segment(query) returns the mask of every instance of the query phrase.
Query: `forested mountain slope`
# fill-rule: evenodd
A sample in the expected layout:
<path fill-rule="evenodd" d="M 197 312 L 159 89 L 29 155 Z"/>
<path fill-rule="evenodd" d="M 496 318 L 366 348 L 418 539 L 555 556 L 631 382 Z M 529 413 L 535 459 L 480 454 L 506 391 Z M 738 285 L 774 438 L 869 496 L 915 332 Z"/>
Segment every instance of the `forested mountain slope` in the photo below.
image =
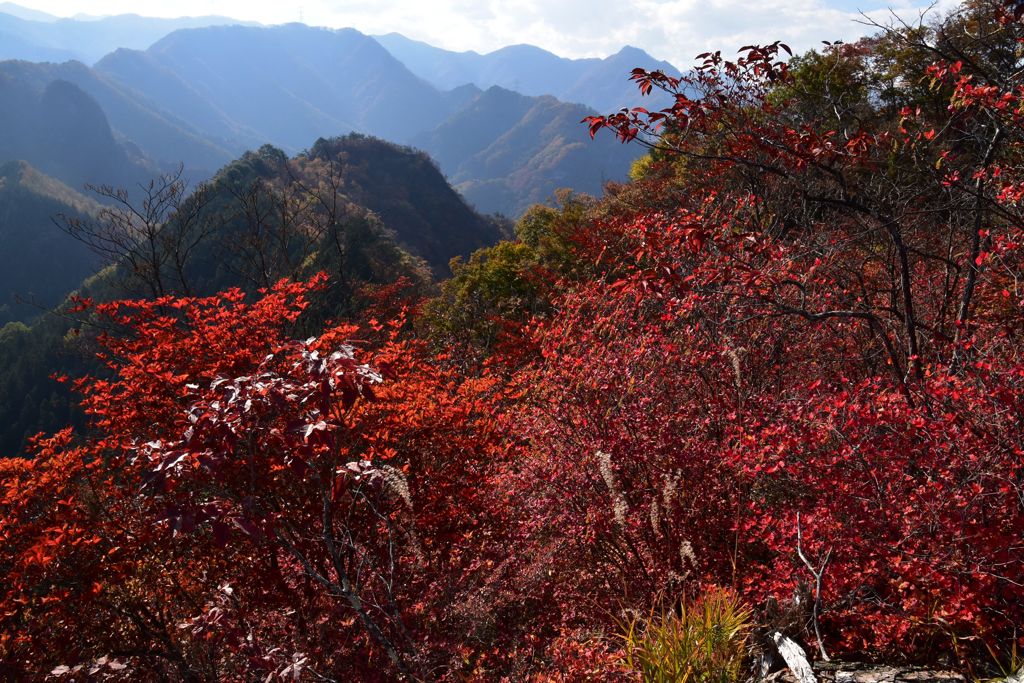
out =
<path fill-rule="evenodd" d="M 0 290 L 0 326 L 12 321 L 30 321 L 60 303 L 67 294 L 98 267 L 99 259 L 82 244 L 65 233 L 55 224 L 53 217 L 60 214 L 76 217 L 94 215 L 101 209 L 97 203 L 38 171 L 24 161 L 0 163 Z"/>
<path fill-rule="evenodd" d="M 179 294 L 208 295 L 233 286 L 251 292 L 286 278 L 303 278 L 322 270 L 333 274 L 332 286 L 320 304 L 324 316 L 340 315 L 360 306 L 362 287 L 392 283 L 403 277 L 410 287 L 427 288 L 435 274 L 446 274 L 449 260 L 498 241 L 505 233 L 503 224 L 475 213 L 449 185 L 431 160 L 422 153 L 361 135 L 317 140 L 306 153 L 291 157 L 268 145 L 223 167 L 209 183 L 190 196 L 180 182 L 161 184 L 147 199 L 168 206 L 168 212 L 151 225 L 139 226 L 135 243 L 120 243 L 124 251 L 105 255 L 117 265 L 81 284 L 78 295 L 100 300 Z M 91 334 L 67 335 L 82 324 L 64 305 L 56 314 L 45 315 L 30 326 L 10 324 L 0 334 L 0 454 L 18 453 L 28 436 L 72 418 L 68 390 L 49 379 L 54 372 L 81 373 L 91 366 Z M 104 206 L 113 213 L 91 217 L 74 226 L 81 238 L 95 242 L 111 228 L 111 216 L 124 216 L 127 206 Z M 14 164 L 8 170 L 56 193 L 57 183 L 44 181 L 25 166 Z M 72 289 L 70 268 L 61 282 Z M 66 201 L 91 207 L 85 198 Z M 28 285 L 21 279 L 10 287 L 23 289 Z M 75 252 L 81 246 L 72 240 L 68 248 Z M 59 232 L 63 246 L 71 239 Z M 49 204 L 43 211 L 60 208 Z"/>
<path fill-rule="evenodd" d="M 413 143 L 435 157 L 454 185 L 474 206 L 497 207 L 507 215 L 517 216 L 533 203 L 549 203 L 557 189 L 565 187 L 599 196 L 606 181 L 626 181 L 630 164 L 642 153 L 636 146 L 624 146 L 608 134 L 592 141 L 580 119 L 595 113 L 586 106 L 561 102 L 550 96 L 530 97 L 494 86 L 479 95 L 431 132 L 417 137 Z"/>

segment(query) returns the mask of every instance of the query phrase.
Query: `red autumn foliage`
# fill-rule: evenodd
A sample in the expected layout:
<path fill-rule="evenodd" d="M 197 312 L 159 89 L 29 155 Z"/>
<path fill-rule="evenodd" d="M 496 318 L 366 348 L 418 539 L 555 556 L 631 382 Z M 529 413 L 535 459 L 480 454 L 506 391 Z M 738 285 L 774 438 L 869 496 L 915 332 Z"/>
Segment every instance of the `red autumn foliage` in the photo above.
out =
<path fill-rule="evenodd" d="M 532 545 L 543 545 L 561 618 L 574 627 L 606 623 L 615 605 L 597 597 L 610 595 L 642 610 L 665 592 L 678 597 L 707 583 L 735 585 L 756 605 L 786 604 L 814 583 L 798 554 L 798 532 L 816 570 L 830 552 L 822 593 L 825 643 L 832 652 L 934 655 L 953 646 L 953 636 L 1009 643 L 1019 622 L 1024 562 L 1011 543 L 1024 527 L 1020 485 L 1024 463 L 1020 438 L 1024 366 L 1004 334 L 1006 323 L 1016 327 L 1019 313 L 1013 309 L 988 341 L 973 337 L 974 351 L 985 358 L 955 370 L 937 361 L 922 364 L 922 380 L 903 382 L 865 371 L 865 341 L 853 324 L 816 324 L 751 294 L 745 273 L 723 274 L 722 252 L 738 249 L 750 260 L 760 248 L 733 223 L 716 231 L 697 249 L 689 238 L 694 215 L 673 222 L 640 220 L 612 234 L 617 241 L 625 233 L 645 248 L 652 233 L 659 235 L 661 256 L 675 253 L 691 274 L 679 279 L 640 262 L 632 272 L 601 287 L 588 286 L 559 302 L 563 313 L 542 332 L 544 361 L 518 380 L 533 390 L 509 422 L 531 442 L 523 471 L 531 514 L 523 528 Z M 772 248 L 769 260 L 781 267 L 784 256 Z M 819 265 L 817 277 L 827 283 L 828 270 Z"/>
<path fill-rule="evenodd" d="M 366 349 L 357 325 L 334 325 L 315 338 L 293 342 L 287 335 L 320 278 L 305 284 L 281 284 L 250 305 L 236 290 L 212 298 L 125 302 L 100 307 L 101 314 L 128 332 L 103 338 L 111 378 L 78 381 L 98 436 L 72 448 L 70 433 L 39 443 L 33 459 L 4 462 L 4 566 L 12 580 L 4 601 L 4 660 L 26 671 L 53 670 L 73 677 L 90 668 L 115 666 L 134 678 L 167 676 L 191 680 L 292 674 L 320 668 L 365 679 L 390 678 L 389 669 L 419 675 L 436 666 L 463 666 L 451 641 L 479 625 L 458 606 L 479 591 L 479 566 L 488 563 L 494 528 L 483 485 L 493 438 L 478 402 L 491 382 L 458 378 L 421 359 L 416 344 L 395 339 L 401 320 L 387 321 L 385 339 Z M 81 638 L 66 638 L 67 629 L 86 630 Z M 366 330 L 372 334 L 383 326 L 375 321 Z"/>
<path fill-rule="evenodd" d="M 638 215 L 603 226 L 610 266 L 602 281 L 571 290 L 559 304 L 560 315 L 542 331 L 544 362 L 521 381 L 540 388 L 526 430 L 535 443 L 542 434 L 534 477 L 548 503 L 539 517 L 562 527 L 574 518 L 587 532 L 560 538 L 560 584 L 589 595 L 615 584 L 641 609 L 666 589 L 678 596 L 687 577 L 736 586 L 768 613 L 796 592 L 807 606 L 820 597 L 822 644 L 834 652 L 932 657 L 945 650 L 980 658 L 984 643 L 1007 647 L 1019 636 L 1024 560 L 1015 542 L 1024 526 L 1021 404 L 1024 388 L 1018 341 L 1021 330 L 1020 252 L 1024 226 L 1012 189 L 1022 176 L 1018 74 L 973 65 L 936 63 L 929 72 L 949 105 L 934 123 L 918 108 L 903 107 L 897 127 L 868 129 L 791 116 L 784 95 L 791 76 L 777 45 L 746 49 L 734 63 L 712 53 L 693 74 L 682 79 L 634 71 L 641 89 L 661 88 L 675 96 L 675 105 L 659 113 L 635 110 L 589 119 L 592 134 L 608 126 L 624 141 L 640 139 L 685 168 L 685 197 L 674 213 Z M 600 604 L 581 614 L 576 596 L 565 600 L 570 623 L 600 620 Z M 1012 45 L 1021 26 L 994 22 L 991 35 Z M 814 572 L 822 572 L 820 596 L 814 595 Z"/>
<path fill-rule="evenodd" d="M 921 101 L 885 101 L 886 111 L 808 108 L 793 84 L 813 82 L 780 44 L 745 48 L 734 62 L 711 53 L 683 80 L 636 70 L 639 88 L 669 91 L 675 103 L 661 112 L 634 110 L 588 120 L 595 135 L 603 128 L 656 148 L 661 169 L 607 199 L 584 224 L 576 218 L 558 269 L 530 266 L 544 297 L 533 321 L 510 320 L 485 362 L 458 363 L 458 346 L 435 356 L 416 337 L 402 283 L 369 291 L 366 319 L 329 325 L 302 340 L 301 315 L 324 279 L 278 285 L 254 298 L 234 290 L 212 297 L 100 304 L 107 375 L 77 380 L 93 431 L 37 438 L 33 459 L 0 461 L 0 659 L 10 676 L 155 680 L 617 680 L 623 677 L 614 634 L 623 612 L 671 607 L 713 585 L 734 587 L 756 610 L 763 627 L 781 629 L 833 654 L 930 660 L 949 654 L 966 662 L 1017 641 L 1024 616 L 1024 358 L 1021 354 L 1024 260 L 1022 87 L 1004 63 L 945 59 L 938 41 Z M 1017 18 L 988 14 L 992 53 L 1022 42 Z M 823 58 L 868 70 L 873 46 L 831 46 Z"/>

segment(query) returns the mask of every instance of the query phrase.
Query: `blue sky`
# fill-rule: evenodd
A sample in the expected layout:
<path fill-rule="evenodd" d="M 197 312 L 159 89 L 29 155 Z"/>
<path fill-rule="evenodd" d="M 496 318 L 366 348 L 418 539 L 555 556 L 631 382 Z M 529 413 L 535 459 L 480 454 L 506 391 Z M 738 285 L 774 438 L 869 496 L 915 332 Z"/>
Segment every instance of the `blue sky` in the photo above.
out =
<path fill-rule="evenodd" d="M 743 44 L 781 39 L 799 51 L 820 44 L 821 40 L 854 39 L 869 30 L 857 22 L 862 11 L 877 20 L 885 21 L 891 10 L 911 20 L 929 6 L 927 0 L 893 0 L 889 3 L 870 0 L 654 0 L 276 0 L 25 0 L 16 3 L 61 16 L 131 13 L 153 16 L 171 16 L 216 14 L 271 24 L 302 20 L 309 24 L 336 27 L 353 27 L 367 33 L 397 32 L 449 49 L 487 51 L 511 44 L 531 43 L 568 57 L 605 56 L 628 44 L 640 47 L 658 57 L 686 67 L 697 53 L 715 49 L 731 52 Z M 939 9 L 955 6 L 954 0 L 940 0 Z"/>

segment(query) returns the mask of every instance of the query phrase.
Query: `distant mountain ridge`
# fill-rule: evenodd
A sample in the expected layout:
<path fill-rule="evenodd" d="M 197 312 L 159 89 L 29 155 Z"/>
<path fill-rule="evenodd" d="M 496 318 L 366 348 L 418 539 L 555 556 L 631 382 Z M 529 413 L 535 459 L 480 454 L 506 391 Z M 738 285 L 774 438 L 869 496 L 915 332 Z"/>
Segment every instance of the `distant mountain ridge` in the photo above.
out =
<path fill-rule="evenodd" d="M 32 61 L 63 61 L 74 59 L 90 64 L 117 48 L 145 49 L 161 38 L 178 29 L 230 24 L 256 25 L 252 22 L 246 22 L 220 16 L 185 17 L 172 19 L 139 16 L 134 14 L 89 18 L 60 18 L 11 3 L 1 3 L 0 8 L 0 59 L 24 59 Z"/>
<path fill-rule="evenodd" d="M 625 179 L 631 162 L 643 150 L 618 145 L 608 135 L 591 142 L 579 120 L 595 111 L 574 102 L 571 87 L 562 95 L 570 101 L 531 95 L 504 97 L 467 82 L 445 90 L 415 74 L 378 41 L 355 30 L 312 28 L 299 23 L 276 26 L 212 26 L 174 31 L 145 50 L 117 49 L 89 67 L 75 60 L 60 63 L 0 62 L 0 89 L 14 87 L 39 95 L 53 89 L 64 94 L 64 104 L 44 113 L 40 108 L 2 115 L 11 103 L 0 102 L 0 136 L 0 160 L 23 159 L 75 188 L 86 182 L 129 185 L 183 163 L 188 177 L 200 181 L 243 152 L 271 144 L 295 155 L 313 140 L 357 132 L 426 149 L 461 192 L 481 211 L 515 216 L 531 203 L 547 201 L 561 186 L 599 195 L 604 181 Z M 491 76 L 512 80 L 540 58 L 547 83 L 584 83 L 593 78 L 595 93 L 603 83 L 611 89 L 606 97 L 618 103 L 636 89 L 628 79 L 629 69 L 649 56 L 627 51 L 606 60 L 565 60 L 537 48 L 517 46 L 480 58 L 505 57 L 492 64 Z M 70 136 L 65 131 L 73 122 L 60 113 L 78 108 L 93 124 Z M 24 134 L 25 126 L 36 127 L 46 120 L 54 135 Z M 611 68 L 620 69 L 614 77 L 604 72 Z M 73 91 L 78 103 L 68 109 Z"/>
<path fill-rule="evenodd" d="M 643 106 L 655 108 L 669 104 L 665 97 L 643 98 L 629 78 L 630 71 L 637 67 L 661 71 L 677 77 L 680 72 L 670 63 L 657 60 L 641 49 L 629 46 L 606 58 L 567 59 L 532 45 L 513 45 L 487 53 L 449 51 L 393 33 L 373 37 L 414 73 L 441 89 L 449 89 L 469 82 L 483 89 L 495 86 L 533 96 L 551 95 L 565 102 L 585 104 L 603 113 L 617 110 L 623 107 Z"/>
<path fill-rule="evenodd" d="M 153 175 L 153 168 L 172 167 L 182 163 L 197 176 L 207 176 L 245 149 L 244 141 L 229 140 L 201 131 L 186 121 L 175 117 L 135 91 L 105 77 L 95 70 L 75 61 L 58 64 L 7 61 L 0 63 L 0 80 L 37 92 L 45 92 L 56 81 L 71 83 L 97 106 L 117 141 L 123 148 L 121 152 L 110 152 L 118 156 L 132 152 L 135 166 L 149 166 L 148 170 L 134 174 L 128 179 L 133 182 L 142 177 Z M 67 183 L 79 188 L 82 182 L 123 184 L 127 181 L 98 172 L 93 175 L 72 176 L 54 172 L 43 162 L 37 161 L 32 153 L 3 154 L 4 139 L 16 138 L 11 131 L 0 129 L 0 160 L 24 158 Z M 85 134 L 65 149 L 73 156 L 82 156 L 81 145 L 90 143 L 90 136 Z M 93 159 L 99 170 L 110 161 L 109 156 Z M 61 120 L 61 109 L 42 113 Z"/>
<path fill-rule="evenodd" d="M 653 101 L 641 99 L 635 87 L 627 81 L 630 68 L 638 67 L 678 75 L 678 70 L 670 63 L 656 59 L 640 48 L 625 46 L 619 52 L 604 58 L 568 59 L 535 46 L 524 44 L 508 46 L 483 54 L 472 51 L 458 52 L 442 49 L 397 33 L 389 33 L 372 37 L 413 73 L 444 92 L 470 83 L 484 90 L 494 85 L 530 96 L 551 95 L 565 102 L 582 103 L 602 112 Z M 58 62 L 77 60 L 89 65 L 120 49 L 146 50 L 180 29 L 236 26 L 261 27 L 258 23 L 217 15 L 168 19 L 126 14 L 113 16 L 61 18 L 9 2 L 0 3 L 0 60 L 11 59 Z"/>
<path fill-rule="evenodd" d="M 268 28 L 232 26 L 176 31 L 144 51 L 119 50 L 98 62 L 95 70 L 149 97 L 167 111 L 181 118 L 194 114 L 197 96 L 210 106 L 195 123 L 209 130 L 234 131 L 236 136 L 250 135 L 261 144 L 269 142 L 294 152 L 318 137 L 336 135 L 355 130 L 405 143 L 413 132 L 434 127 L 449 113 L 450 106 L 439 91 L 412 74 L 377 42 L 353 29 L 316 29 L 297 23 Z M 168 85 L 175 89 L 174 96 L 169 96 Z"/>
<path fill-rule="evenodd" d="M 0 2 L 0 13 L 8 14 L 23 20 L 45 22 L 58 21 L 59 17 L 42 11 L 24 7 L 10 2 Z"/>
<path fill-rule="evenodd" d="M 312 139 L 356 131 L 423 148 L 438 160 L 442 170 L 479 210 L 516 215 L 531 203 L 547 200 L 560 186 L 599 194 L 604 180 L 623 180 L 640 150 L 619 145 L 608 136 L 591 142 L 579 120 L 593 112 L 582 105 L 523 95 L 507 98 L 508 109 L 499 104 L 502 97 L 467 83 L 444 92 L 417 76 L 375 40 L 352 29 L 330 30 L 291 24 L 274 27 L 215 27 L 177 31 L 145 51 L 118 50 L 96 63 L 97 76 L 143 97 L 173 120 L 187 121 L 208 133 L 253 148 L 267 142 L 294 154 Z"/>

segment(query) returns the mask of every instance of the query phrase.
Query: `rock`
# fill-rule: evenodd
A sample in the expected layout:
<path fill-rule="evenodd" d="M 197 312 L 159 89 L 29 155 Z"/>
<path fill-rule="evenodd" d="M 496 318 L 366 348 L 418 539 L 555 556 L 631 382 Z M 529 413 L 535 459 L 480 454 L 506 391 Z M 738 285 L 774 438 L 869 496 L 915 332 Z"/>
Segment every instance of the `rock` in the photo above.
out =
<path fill-rule="evenodd" d="M 803 650 L 798 644 L 780 632 L 774 632 L 772 638 L 778 651 L 788 668 L 774 673 L 764 678 L 765 683 L 968 683 L 963 675 L 953 670 L 931 670 L 918 667 L 906 667 L 839 662 L 816 662 L 812 668 Z M 1002 683 L 1024 683 L 1024 670 L 1007 679 Z"/>
<path fill-rule="evenodd" d="M 966 683 L 966 679 L 958 672 L 947 670 L 930 670 L 912 667 L 876 666 L 851 663 L 834 663 L 820 664 L 816 667 L 821 683 Z"/>
<path fill-rule="evenodd" d="M 779 652 L 791 672 L 799 683 L 817 683 L 817 680 L 804 652 L 799 645 L 779 632 L 775 632 L 772 637 Z"/>
<path fill-rule="evenodd" d="M 911 670 L 884 667 L 879 669 L 857 672 L 846 672 L 838 671 L 834 683 L 965 683 L 963 676 L 958 673 L 950 671 L 941 671 Z"/>

